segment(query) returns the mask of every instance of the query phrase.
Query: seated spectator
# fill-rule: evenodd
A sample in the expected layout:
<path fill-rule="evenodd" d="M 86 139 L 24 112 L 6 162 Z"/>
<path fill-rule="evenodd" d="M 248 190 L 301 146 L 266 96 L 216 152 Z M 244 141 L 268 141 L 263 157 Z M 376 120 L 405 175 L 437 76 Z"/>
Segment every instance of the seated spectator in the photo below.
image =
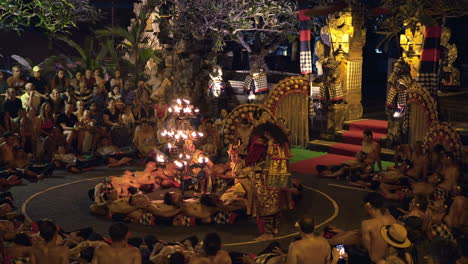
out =
<path fill-rule="evenodd" d="M 119 86 L 113 86 L 111 92 L 109 92 L 108 97 L 110 99 L 112 99 L 117 102 L 122 102 L 122 95 Z"/>
<path fill-rule="evenodd" d="M 335 166 L 331 166 L 317 165 L 316 169 L 320 177 L 326 177 L 341 178 L 339 177 L 350 176 L 351 181 L 357 181 L 366 177 L 372 170 L 369 165 L 365 161 L 367 156 L 365 152 L 360 151 L 355 154 L 355 160 L 350 160 L 346 161 L 340 165 Z"/>
<path fill-rule="evenodd" d="M 48 136 L 44 139 L 44 151 L 42 156 L 42 160 L 48 162 L 52 161 L 55 154 L 58 153 L 58 147 L 61 146 L 67 146 L 67 144 L 66 137 L 64 136 L 62 127 L 58 126 L 55 126 L 52 130 L 52 134 Z"/>
<path fill-rule="evenodd" d="M 368 251 L 370 259 L 374 262 L 384 259 L 388 250 L 388 245 L 381 235 L 381 231 L 384 226 L 388 226 L 393 224 L 397 221 L 390 215 L 385 213 L 384 199 L 381 194 L 373 193 L 369 193 L 364 199 L 364 206 L 368 215 L 372 218 L 361 222 L 362 241 L 365 247 Z M 404 235 L 406 239 L 406 232 Z"/>
<path fill-rule="evenodd" d="M 63 98 L 62 97 L 60 93 L 57 89 L 53 89 L 51 93 L 50 98 L 48 101 L 50 104 L 51 105 L 53 114 L 54 114 L 54 118 L 57 118 L 60 114 L 64 112 L 65 104 L 66 100 Z"/>
<path fill-rule="evenodd" d="M 121 88 L 125 87 L 124 86 L 124 82 L 122 78 L 121 77 L 121 71 L 119 70 L 115 70 L 114 72 L 114 76 L 110 81 L 110 86 L 112 87 L 117 86 Z"/>
<path fill-rule="evenodd" d="M 149 121 L 144 120 L 135 130 L 133 141 L 133 144 L 135 148 L 139 152 L 141 156 L 145 158 L 149 156 L 154 150 L 158 150 L 158 146 L 157 141 L 153 127 L 147 122 Z"/>
<path fill-rule="evenodd" d="M 127 243 L 128 237 L 128 228 L 125 224 L 121 223 L 117 223 L 112 225 L 109 229 L 109 235 L 111 239 L 112 244 L 108 246 L 100 246 L 95 250 L 93 259 L 93 263 L 105 264 L 109 263 L 110 264 L 118 263 L 127 264 L 138 264 L 142 262 L 140 251 L 136 248 L 130 247 L 129 248 Z"/>
<path fill-rule="evenodd" d="M 56 124 L 62 128 L 63 130 L 63 134 L 66 136 L 67 140 L 67 148 L 71 148 L 74 141 L 78 136 L 79 128 L 75 126 L 78 122 L 78 118 L 73 113 L 73 104 L 69 103 L 68 102 L 65 106 L 65 111 L 64 113 L 59 115 L 56 120 Z"/>
<path fill-rule="evenodd" d="M 17 97 L 17 93 L 15 89 L 11 88 L 7 89 L 7 96 L 5 100 L 3 102 L 3 110 L 9 114 L 9 115 L 12 119 L 16 119 L 18 116 L 19 111 L 23 108 L 22 103 L 22 101 L 18 98 Z"/>
<path fill-rule="evenodd" d="M 314 219 L 311 217 L 303 217 L 298 223 L 301 233 L 302 239 L 292 243 L 289 248 L 287 259 L 287 263 L 294 264 L 321 263 L 326 264 L 330 262 L 330 255 L 331 249 L 329 244 L 326 239 L 321 236 L 316 236 L 314 233 L 315 226 L 314 225 Z"/>
<path fill-rule="evenodd" d="M 399 261 L 403 263 L 409 264 L 413 263 L 411 255 L 405 250 L 411 246 L 411 242 L 407 237 L 407 231 L 404 226 L 395 223 L 395 224 L 383 226 L 381 229 L 381 233 L 382 239 L 388 244 L 388 249 L 386 254 L 383 259 L 378 261 L 377 264 L 382 264 L 395 263 L 395 261 Z"/>
<path fill-rule="evenodd" d="M 8 86 L 17 92 L 21 92 L 24 88 L 27 82 L 26 81 L 21 75 L 22 73 L 21 68 L 18 66 L 14 66 L 13 65 L 12 70 L 13 75 L 8 78 L 7 81 Z"/>
<path fill-rule="evenodd" d="M 39 135 L 44 138 L 48 136 L 52 135 L 54 124 L 55 126 L 55 120 L 53 115 L 53 111 L 52 107 L 50 103 L 46 101 L 42 104 L 40 109 L 38 119 L 39 117 L 40 127 L 40 131 Z"/>
<path fill-rule="evenodd" d="M 101 140 L 101 145 L 97 148 L 96 152 L 102 157 L 103 157 L 110 168 L 115 167 L 117 167 L 123 165 L 131 165 L 129 164 L 133 159 L 133 154 L 122 151 L 117 147 L 113 145 L 112 144 L 108 137 L 103 137 Z"/>
<path fill-rule="evenodd" d="M 81 82 L 79 85 L 79 89 L 75 89 L 69 92 L 70 98 L 70 102 L 75 103 L 73 102 L 82 101 L 87 107 L 92 102 L 93 96 L 93 89 L 90 89 L 87 87 L 85 82 Z"/>
<path fill-rule="evenodd" d="M 13 240 L 13 244 L 9 245 L 10 246 L 5 247 L 5 254 L 4 261 L 7 263 L 29 263 L 31 259 L 32 251 L 32 245 L 31 238 L 27 235 L 23 233 L 18 233 L 20 234 L 16 234 Z"/>
<path fill-rule="evenodd" d="M 50 85 L 50 90 L 51 90 L 57 89 L 61 95 L 65 93 L 69 90 L 70 84 L 70 79 L 65 76 L 65 72 L 63 69 L 59 69 L 56 74 L 54 78 L 52 78 Z M 79 85 L 76 86 L 79 87 Z"/>
<path fill-rule="evenodd" d="M 39 109 L 42 102 L 42 97 L 46 98 L 45 97 L 45 96 L 38 93 L 35 89 L 34 85 L 31 83 L 27 83 L 25 87 L 25 93 L 20 97 L 22 104 L 22 108 L 26 109 L 30 108 Z"/>
<path fill-rule="evenodd" d="M 132 104 L 136 98 L 135 95 L 135 93 L 131 87 L 131 85 L 130 84 L 126 84 L 118 87 L 122 88 L 121 89 L 122 98 L 121 99 L 124 104 L 128 106 Z"/>
<path fill-rule="evenodd" d="M 36 91 L 42 96 L 44 96 L 49 93 L 49 86 L 46 80 L 41 76 L 42 70 L 39 66 L 34 66 L 33 69 L 33 76 L 29 78 L 28 82 L 33 84 Z"/>
<path fill-rule="evenodd" d="M 55 164 L 56 168 L 66 168 L 69 172 L 76 173 L 80 173 L 93 170 L 92 167 L 98 165 L 98 161 L 92 158 L 88 159 L 80 158 L 73 154 L 67 151 L 65 146 L 58 146 L 58 150 L 53 157 Z"/>
<path fill-rule="evenodd" d="M 87 90 L 93 90 L 95 85 L 97 84 L 96 79 L 93 75 L 93 73 L 91 69 L 86 69 L 84 79 L 85 86 Z"/>
<path fill-rule="evenodd" d="M 231 264 L 232 262 L 228 252 L 221 249 L 221 240 L 218 234 L 214 233 L 210 233 L 205 236 L 203 243 L 203 252 L 192 256 L 190 260 L 190 264 Z"/>
<path fill-rule="evenodd" d="M 58 230 L 55 224 L 49 220 L 43 220 L 38 223 L 40 237 L 43 241 L 39 242 L 33 246 L 32 254 L 31 263 L 43 264 L 58 263 L 69 263 L 69 250 L 67 247 L 58 245 L 57 241 L 58 239 Z"/>
<path fill-rule="evenodd" d="M 52 174 L 55 168 L 54 163 L 37 164 L 30 160 L 24 150 L 17 146 L 15 149 L 15 158 L 14 167 L 19 175 L 23 177 L 30 177 L 38 179 L 41 179 Z"/>

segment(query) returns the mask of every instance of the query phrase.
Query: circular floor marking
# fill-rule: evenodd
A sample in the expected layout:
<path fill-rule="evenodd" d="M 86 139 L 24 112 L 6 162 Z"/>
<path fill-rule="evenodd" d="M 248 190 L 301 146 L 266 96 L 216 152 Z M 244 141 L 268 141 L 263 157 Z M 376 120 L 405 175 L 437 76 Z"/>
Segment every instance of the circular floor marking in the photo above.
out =
<path fill-rule="evenodd" d="M 100 176 L 102 177 L 97 177 L 88 179 L 84 179 L 62 184 L 51 187 L 48 188 L 34 194 L 27 198 L 23 203 L 21 207 L 21 213 L 28 219 L 30 219 L 28 215 L 26 210 L 27 206 L 32 199 L 49 191 L 66 186 L 82 182 L 91 181 L 105 178 L 105 176 Z M 336 201 L 328 195 L 321 191 L 311 187 L 303 185 L 304 188 L 309 190 L 314 191 L 321 195 L 330 201 L 333 206 L 334 210 L 333 214 L 328 218 L 322 222 L 316 225 L 316 228 L 320 228 L 330 222 L 338 216 L 339 212 L 339 207 Z M 224 246 L 228 247 L 246 245 L 260 243 L 265 241 L 258 241 L 254 240 L 252 241 L 240 242 L 236 243 L 224 244 Z M 295 232 L 287 235 L 276 237 L 272 240 L 279 240 L 299 235 L 299 232 Z"/>

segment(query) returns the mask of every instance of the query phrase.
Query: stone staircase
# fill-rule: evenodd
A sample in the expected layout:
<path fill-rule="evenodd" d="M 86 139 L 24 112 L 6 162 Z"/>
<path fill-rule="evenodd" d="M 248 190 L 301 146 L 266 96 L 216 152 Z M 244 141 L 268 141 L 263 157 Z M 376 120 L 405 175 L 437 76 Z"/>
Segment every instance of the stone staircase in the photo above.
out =
<path fill-rule="evenodd" d="M 364 119 L 359 119 L 345 122 L 343 130 L 337 132 L 332 140 L 314 140 L 308 143 L 307 148 L 314 151 L 327 152 L 331 154 L 335 154 L 347 156 L 354 156 L 356 152 L 361 151 L 361 143 L 363 136 L 363 131 L 366 129 L 372 130 L 374 139 L 382 144 L 386 140 L 387 126 L 387 121 Z M 382 148 L 381 153 L 382 160 L 393 161 L 394 151 L 390 149 Z"/>

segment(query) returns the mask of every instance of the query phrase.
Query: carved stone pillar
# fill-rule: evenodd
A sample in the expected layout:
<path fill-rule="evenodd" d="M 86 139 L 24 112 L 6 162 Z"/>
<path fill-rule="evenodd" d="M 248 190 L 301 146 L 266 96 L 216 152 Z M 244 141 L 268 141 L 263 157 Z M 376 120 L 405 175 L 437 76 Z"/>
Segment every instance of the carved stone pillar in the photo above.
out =
<path fill-rule="evenodd" d="M 345 119 L 348 120 L 352 120 L 361 118 L 363 114 L 363 108 L 361 103 L 362 97 L 362 91 L 361 93 L 362 85 L 362 58 L 358 59 L 353 59 L 348 61 L 347 73 L 346 88 L 347 95 L 346 96 L 348 104 Z"/>
<path fill-rule="evenodd" d="M 363 53 L 362 51 L 365 44 L 366 32 L 363 25 L 364 23 L 362 11 L 357 7 L 352 7 L 352 23 L 354 30 L 353 36 L 350 39 L 349 58 L 347 70 L 346 88 L 348 108 L 346 112 L 346 120 L 358 119 L 362 117 L 363 111 L 361 102 L 362 98 L 362 69 Z"/>

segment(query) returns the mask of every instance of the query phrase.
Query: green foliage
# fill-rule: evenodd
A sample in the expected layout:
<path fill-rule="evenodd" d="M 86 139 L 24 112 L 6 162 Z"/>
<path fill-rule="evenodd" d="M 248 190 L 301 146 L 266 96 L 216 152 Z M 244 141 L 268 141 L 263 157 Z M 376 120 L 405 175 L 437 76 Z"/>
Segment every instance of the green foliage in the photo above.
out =
<path fill-rule="evenodd" d="M 77 22 L 84 22 L 95 21 L 97 18 L 97 11 L 90 5 L 88 0 L 33 0 L 29 1 L 21 0 L 0 0 L 0 29 L 5 30 L 10 30 L 20 32 L 27 27 L 34 27 L 42 29 L 51 34 L 64 33 L 75 27 Z"/>
<path fill-rule="evenodd" d="M 287 39 L 294 39 L 292 36 L 297 34 L 298 24 L 296 13 L 296 6 L 295 1 L 289 0 L 241 0 L 237 1 L 227 0 L 169 0 L 176 6 L 173 16 L 176 18 L 173 31 L 177 39 L 212 40 L 213 44 L 213 51 L 217 52 L 221 51 L 224 46 L 226 41 L 234 41 L 238 42 L 245 47 L 248 51 L 257 53 L 261 49 L 267 49 L 272 47 L 276 44 Z"/>
<path fill-rule="evenodd" d="M 153 50 L 150 46 L 152 40 L 150 36 L 144 34 L 146 29 L 146 24 L 152 13 L 155 9 L 161 5 L 162 0 L 149 0 L 146 4 L 141 6 L 142 7 L 135 19 L 133 19 L 129 28 L 115 27 L 96 31 L 96 36 L 107 41 L 106 46 L 111 47 L 113 45 L 108 42 L 112 42 L 111 38 L 116 38 L 120 43 L 119 47 L 123 54 L 122 58 L 122 62 L 126 64 L 130 69 L 135 83 L 145 77 L 144 75 L 145 66 L 148 60 L 152 59 L 158 62 L 162 55 L 160 51 Z M 113 58 L 117 58 L 116 53 Z"/>
<path fill-rule="evenodd" d="M 96 49 L 95 44 L 94 38 L 89 36 L 85 38 L 84 43 L 82 46 L 79 45 L 75 42 L 63 36 L 59 36 L 58 39 L 64 42 L 74 49 L 79 54 L 79 58 L 77 60 L 83 69 L 97 69 L 99 68 L 104 71 L 105 70 L 102 66 L 102 63 L 107 56 L 116 60 L 112 60 L 117 62 L 117 55 L 111 41 L 107 40 L 103 41 L 99 43 L 99 49 Z M 107 70 L 113 70 L 112 68 Z"/>

